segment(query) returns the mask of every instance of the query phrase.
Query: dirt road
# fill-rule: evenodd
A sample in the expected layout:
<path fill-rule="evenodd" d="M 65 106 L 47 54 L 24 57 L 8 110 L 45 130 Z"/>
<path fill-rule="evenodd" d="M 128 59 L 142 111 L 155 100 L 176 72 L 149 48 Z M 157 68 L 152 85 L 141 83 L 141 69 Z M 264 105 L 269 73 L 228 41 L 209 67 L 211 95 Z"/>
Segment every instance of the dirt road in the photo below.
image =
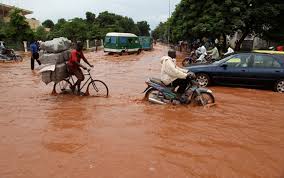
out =
<path fill-rule="evenodd" d="M 29 60 L 18 64 L 0 64 L 0 178 L 131 178 L 191 178 L 195 177 L 250 178 L 284 178 L 284 96 L 270 91 L 220 87 L 212 87 L 217 100 L 217 105 L 210 108 L 179 106 L 157 106 L 142 101 L 143 95 L 141 93 L 146 86 L 144 82 L 149 76 L 159 76 L 160 66 L 159 57 L 166 53 L 166 48 L 159 46 L 152 52 L 145 52 L 141 55 L 136 55 L 116 57 L 106 56 L 101 53 L 90 53 L 86 55 L 95 66 L 94 76 L 106 82 L 110 89 L 110 98 L 92 98 L 67 95 L 55 96 L 50 95 L 52 86 L 43 84 L 37 72 L 31 72 L 29 68 Z"/>

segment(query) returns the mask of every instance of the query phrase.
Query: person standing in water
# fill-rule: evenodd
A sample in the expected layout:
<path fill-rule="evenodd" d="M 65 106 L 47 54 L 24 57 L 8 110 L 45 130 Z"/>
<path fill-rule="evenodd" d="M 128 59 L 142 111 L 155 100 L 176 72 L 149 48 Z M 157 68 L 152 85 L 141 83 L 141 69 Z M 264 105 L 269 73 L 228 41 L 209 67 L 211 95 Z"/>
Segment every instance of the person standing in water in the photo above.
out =
<path fill-rule="evenodd" d="M 39 59 L 39 55 L 38 51 L 39 49 L 38 45 L 36 41 L 32 41 L 30 46 L 31 54 L 31 70 L 34 70 L 34 61 L 35 59 L 40 66 L 41 64 L 41 62 L 37 59 Z"/>

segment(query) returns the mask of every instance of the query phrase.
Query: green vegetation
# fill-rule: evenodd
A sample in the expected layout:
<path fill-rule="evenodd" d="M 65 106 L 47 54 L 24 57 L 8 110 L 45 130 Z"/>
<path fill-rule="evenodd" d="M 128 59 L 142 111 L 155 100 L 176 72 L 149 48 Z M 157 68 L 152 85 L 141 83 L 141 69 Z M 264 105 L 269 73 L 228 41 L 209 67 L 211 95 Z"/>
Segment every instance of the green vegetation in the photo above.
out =
<path fill-rule="evenodd" d="M 279 35 L 267 35 L 277 32 L 283 36 L 284 29 L 283 26 L 283 16 L 284 10 L 283 6 L 284 4 L 283 0 L 269 0 L 271 1 L 263 0 L 208 0 L 204 1 L 196 0 L 182 0 L 177 6 L 171 17 L 167 22 L 170 26 L 170 36 L 171 42 L 176 42 L 180 40 L 188 40 L 193 38 L 212 37 L 218 37 L 232 34 L 238 31 L 242 32 L 242 36 L 236 45 L 236 49 L 239 49 L 240 45 L 248 34 L 255 34 L 259 36 L 268 38 L 275 41 L 279 40 Z M 166 23 L 161 23 L 153 32 L 153 38 L 159 38 L 164 37 L 167 33 L 168 29 Z"/>
<path fill-rule="evenodd" d="M 106 11 L 101 13 L 97 16 L 91 12 L 86 12 L 86 16 L 85 19 L 81 18 L 75 18 L 70 20 L 60 19 L 55 25 L 52 20 L 47 20 L 43 22 L 41 27 L 40 27 L 34 31 L 31 30 L 28 24 L 25 20 L 25 17 L 21 15 L 21 11 L 17 9 L 10 14 L 11 21 L 9 23 L 5 23 L 0 20 L 0 40 L 3 39 L 3 40 L 7 39 L 7 41 L 12 39 L 18 42 L 25 40 L 37 39 L 38 40 L 46 40 L 51 39 L 57 37 L 66 37 L 74 41 L 80 40 L 93 39 L 103 39 L 108 32 L 118 32 L 133 33 L 137 35 L 149 35 L 150 30 L 149 25 L 146 21 L 143 21 L 135 23 L 132 18 L 122 16 L 112 13 Z M 50 31 L 47 31 L 44 29 L 49 27 Z"/>

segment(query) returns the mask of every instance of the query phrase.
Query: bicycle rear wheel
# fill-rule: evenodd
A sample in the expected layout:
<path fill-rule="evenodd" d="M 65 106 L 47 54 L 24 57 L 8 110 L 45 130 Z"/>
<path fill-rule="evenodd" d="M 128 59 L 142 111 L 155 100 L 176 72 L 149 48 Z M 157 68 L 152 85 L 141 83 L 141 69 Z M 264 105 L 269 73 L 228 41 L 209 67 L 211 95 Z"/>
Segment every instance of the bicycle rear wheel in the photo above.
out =
<path fill-rule="evenodd" d="M 85 95 L 89 96 L 98 97 L 108 97 L 109 91 L 108 87 L 107 86 L 103 81 L 98 80 L 95 80 L 91 81 L 88 85 Z"/>
<path fill-rule="evenodd" d="M 53 93 L 56 94 L 71 92 L 72 92 L 71 88 L 72 84 L 71 85 L 70 81 L 65 79 L 66 80 L 63 80 L 59 82 L 54 84 Z"/>

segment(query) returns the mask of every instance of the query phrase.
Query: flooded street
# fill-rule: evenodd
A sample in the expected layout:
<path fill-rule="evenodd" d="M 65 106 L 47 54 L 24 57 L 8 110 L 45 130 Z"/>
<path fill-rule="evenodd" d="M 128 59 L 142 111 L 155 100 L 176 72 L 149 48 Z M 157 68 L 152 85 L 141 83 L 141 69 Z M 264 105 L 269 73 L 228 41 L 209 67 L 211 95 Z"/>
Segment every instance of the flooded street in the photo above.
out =
<path fill-rule="evenodd" d="M 39 73 L 30 71 L 30 62 L 27 57 L 23 63 L 0 64 L 0 156 L 0 178 L 7 178 L 150 178 L 210 178 L 218 177 L 227 178 L 284 178 L 284 95 L 264 90 L 222 87 L 211 87 L 215 95 L 217 104 L 209 108 L 186 106 L 167 106 L 153 105 L 143 101 L 143 91 L 146 87 L 145 80 L 149 77 L 159 77 L 161 67 L 159 58 L 166 54 L 167 47 L 157 46 L 155 50 L 150 52 L 144 52 L 140 55 L 118 56 L 105 56 L 103 52 L 95 53 L 87 53 L 86 56 L 95 67 L 92 73 L 95 78 L 104 81 L 110 89 L 110 98 L 96 98 L 67 95 L 55 96 L 51 95 L 53 84 L 46 85 L 42 82 Z"/>

